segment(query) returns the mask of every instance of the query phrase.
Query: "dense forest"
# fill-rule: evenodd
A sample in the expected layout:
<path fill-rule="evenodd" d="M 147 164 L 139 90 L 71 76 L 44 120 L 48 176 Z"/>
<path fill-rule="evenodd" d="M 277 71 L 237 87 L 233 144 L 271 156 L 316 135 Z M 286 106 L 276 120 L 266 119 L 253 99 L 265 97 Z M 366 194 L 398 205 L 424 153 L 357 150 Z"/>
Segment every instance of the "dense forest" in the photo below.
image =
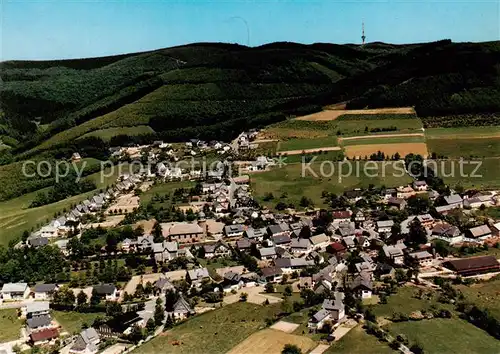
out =
<path fill-rule="evenodd" d="M 12 61 L 0 63 L 1 86 L 0 140 L 12 149 L 0 151 L 0 163 L 6 163 L 3 155 L 10 154 L 18 160 L 46 151 L 71 149 L 79 137 L 101 129 L 137 126 L 148 126 L 155 130 L 148 134 L 120 137 L 120 141 L 149 141 L 156 139 L 179 141 L 187 138 L 230 139 L 243 129 L 262 126 L 294 116 L 319 111 L 324 104 L 347 102 L 347 108 L 398 106 L 414 106 L 419 117 L 435 117 L 430 122 L 442 122 L 447 125 L 485 125 L 499 123 L 496 114 L 500 109 L 500 42 L 474 43 L 454 43 L 444 40 L 439 42 L 405 45 L 371 43 L 364 46 L 355 45 L 276 43 L 255 47 L 216 43 L 200 43 L 140 53 L 99 58 L 46 61 Z M 458 123 L 450 123 L 442 116 L 459 116 Z M 471 122 L 464 116 L 481 114 Z"/>

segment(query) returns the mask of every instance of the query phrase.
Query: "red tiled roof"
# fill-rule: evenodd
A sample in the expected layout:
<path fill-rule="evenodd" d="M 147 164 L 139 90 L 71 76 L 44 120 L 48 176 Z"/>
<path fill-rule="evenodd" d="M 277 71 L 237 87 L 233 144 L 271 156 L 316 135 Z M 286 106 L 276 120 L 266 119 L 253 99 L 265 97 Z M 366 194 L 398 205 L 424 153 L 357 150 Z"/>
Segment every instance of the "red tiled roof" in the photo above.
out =
<path fill-rule="evenodd" d="M 338 252 L 345 251 L 346 249 L 346 247 L 340 243 L 336 242 L 333 243 L 328 246 L 334 251 Z"/>
<path fill-rule="evenodd" d="M 39 331 L 31 333 L 31 339 L 33 342 L 37 342 L 51 339 L 59 337 L 59 333 L 57 328 L 49 328 L 51 329 L 46 329 Z"/>
<path fill-rule="evenodd" d="M 350 211 L 334 211 L 332 214 L 334 219 L 339 219 L 350 218 L 351 214 Z"/>

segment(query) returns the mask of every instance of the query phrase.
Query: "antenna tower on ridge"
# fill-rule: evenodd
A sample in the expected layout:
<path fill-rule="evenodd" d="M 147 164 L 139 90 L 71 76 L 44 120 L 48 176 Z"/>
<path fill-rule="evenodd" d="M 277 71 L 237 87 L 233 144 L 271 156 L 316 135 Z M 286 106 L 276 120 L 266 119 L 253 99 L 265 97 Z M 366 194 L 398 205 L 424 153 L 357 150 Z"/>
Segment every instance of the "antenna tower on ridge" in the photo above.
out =
<path fill-rule="evenodd" d="M 365 39 L 366 39 L 365 33 L 364 22 L 362 22 L 362 35 L 361 37 L 362 41 L 362 45 L 366 44 L 365 43 Z"/>

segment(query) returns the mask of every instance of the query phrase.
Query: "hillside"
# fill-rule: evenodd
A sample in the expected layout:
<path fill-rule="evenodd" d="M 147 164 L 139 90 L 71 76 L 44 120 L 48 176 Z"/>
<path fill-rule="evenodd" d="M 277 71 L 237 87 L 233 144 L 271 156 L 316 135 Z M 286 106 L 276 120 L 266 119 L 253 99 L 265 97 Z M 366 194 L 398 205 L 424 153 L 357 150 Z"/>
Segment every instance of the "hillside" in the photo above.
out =
<path fill-rule="evenodd" d="M 70 151 L 76 140 L 83 136 L 101 137 L 112 144 L 129 140 L 144 141 L 159 139 L 178 141 L 196 137 L 207 139 L 230 139 L 243 129 L 262 126 L 283 120 L 290 116 L 307 114 L 321 109 L 326 104 L 347 101 L 348 108 L 415 106 L 418 115 L 423 118 L 438 116 L 482 114 L 481 118 L 473 118 L 474 125 L 498 124 L 498 116 L 492 114 L 500 111 L 500 42 L 456 43 L 441 41 L 433 43 L 404 45 L 370 43 L 363 47 L 353 45 L 276 43 L 253 48 L 237 45 L 210 43 L 201 43 L 146 52 L 99 58 L 51 61 L 13 61 L 1 63 L 0 73 L 3 84 L 1 88 L 0 139 L 3 145 L 0 154 L 13 154 L 17 160 L 45 152 L 55 156 L 54 150 Z M 460 124 L 467 125 L 468 119 L 464 118 Z"/>

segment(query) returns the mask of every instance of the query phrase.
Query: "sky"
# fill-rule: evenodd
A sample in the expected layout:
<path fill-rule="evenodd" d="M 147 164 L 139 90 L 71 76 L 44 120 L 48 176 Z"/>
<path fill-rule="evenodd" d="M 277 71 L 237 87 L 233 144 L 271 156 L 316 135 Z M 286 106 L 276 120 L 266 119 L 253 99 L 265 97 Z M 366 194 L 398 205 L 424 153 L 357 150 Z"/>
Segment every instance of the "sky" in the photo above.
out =
<path fill-rule="evenodd" d="M 456 42 L 469 41 L 474 42 L 500 40 L 500 0 L 438 1 L 429 0 L 405 1 L 379 0 L 367 1 L 315 0 L 309 1 L 277 0 L 255 1 L 231 0 L 227 1 L 205 0 L 176 1 L 170 0 L 82 0 L 78 1 L 58 0 L 0 0 L 0 61 L 18 59 L 56 59 L 100 56 L 149 50 L 196 42 L 220 42 L 237 43 L 254 46 L 277 41 L 290 41 L 304 43 L 326 42 L 333 43 L 359 43 L 361 39 L 361 25 L 364 20 L 367 42 L 408 43 L 433 41 L 448 38 Z"/>

